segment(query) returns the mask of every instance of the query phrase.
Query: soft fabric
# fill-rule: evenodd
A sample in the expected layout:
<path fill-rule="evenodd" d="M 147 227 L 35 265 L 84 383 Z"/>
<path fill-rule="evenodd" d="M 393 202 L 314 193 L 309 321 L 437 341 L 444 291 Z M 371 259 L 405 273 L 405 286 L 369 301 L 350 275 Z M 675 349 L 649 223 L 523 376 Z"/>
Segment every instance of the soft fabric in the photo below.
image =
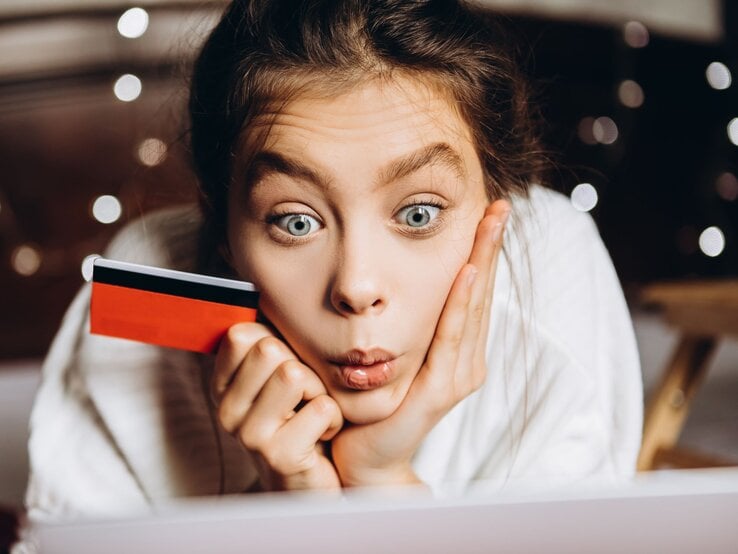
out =
<path fill-rule="evenodd" d="M 500 257 L 493 301 L 487 355 L 489 373 L 483 388 L 461 402 L 432 430 L 414 459 L 417 475 L 436 491 L 464 489 L 473 483 L 491 483 L 496 489 L 524 479 L 548 484 L 594 477 L 609 479 L 626 477 L 634 473 L 642 422 L 642 387 L 638 356 L 631 321 L 612 263 L 590 216 L 576 211 L 562 194 L 534 186 L 529 199 L 514 199 L 512 217 L 505 237 L 505 255 Z M 31 518 L 113 515 L 144 508 L 179 497 L 244 492 L 257 478 L 248 454 L 215 423 L 206 388 L 212 358 L 88 334 L 89 285 L 84 286 L 70 307 L 43 367 L 43 381 L 32 412 L 30 448 L 31 476 L 26 498 Z M 126 227 L 109 246 L 106 256 L 115 259 L 193 271 L 200 220 L 194 208 L 179 208 L 148 215 Z"/>

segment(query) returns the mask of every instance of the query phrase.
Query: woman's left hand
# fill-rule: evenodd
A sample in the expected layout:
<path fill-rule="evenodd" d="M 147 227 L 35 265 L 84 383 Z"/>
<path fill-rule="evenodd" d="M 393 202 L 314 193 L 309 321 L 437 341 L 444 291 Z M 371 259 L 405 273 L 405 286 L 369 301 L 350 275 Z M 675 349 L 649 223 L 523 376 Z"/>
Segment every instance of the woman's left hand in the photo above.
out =
<path fill-rule="evenodd" d="M 485 214 L 478 226 L 469 261 L 460 270 L 451 288 L 424 363 L 399 408 L 387 419 L 371 424 L 345 427 L 332 441 L 332 457 L 343 486 L 369 486 L 420 483 L 411 466 L 411 460 L 423 440 L 436 423 L 460 401 L 479 388 L 486 378 L 487 370 L 485 358 L 490 312 L 498 257 L 501 250 L 503 231 L 510 209 L 509 202 L 498 200 L 487 207 Z"/>

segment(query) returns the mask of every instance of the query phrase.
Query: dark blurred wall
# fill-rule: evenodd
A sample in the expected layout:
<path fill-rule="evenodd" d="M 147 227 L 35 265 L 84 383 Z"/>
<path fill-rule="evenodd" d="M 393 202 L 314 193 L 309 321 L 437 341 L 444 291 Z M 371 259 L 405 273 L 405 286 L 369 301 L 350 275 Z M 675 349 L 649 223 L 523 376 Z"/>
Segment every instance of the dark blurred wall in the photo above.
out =
<path fill-rule="evenodd" d="M 570 24 L 525 20 L 519 23 L 532 48 L 531 71 L 538 80 L 549 144 L 559 155 L 560 172 L 556 177 L 558 188 L 568 191 L 579 182 L 589 182 L 598 190 L 599 202 L 592 212 L 612 256 L 623 284 L 628 288 L 656 280 L 701 277 L 725 277 L 738 275 L 738 161 L 738 147 L 730 142 L 726 128 L 731 119 L 738 116 L 738 57 L 733 36 L 720 45 L 679 41 L 651 34 L 645 47 L 633 48 L 624 41 L 622 29 L 596 28 Z M 612 144 L 589 144 L 580 139 L 579 126 L 584 118 L 610 117 L 617 126 L 618 136 Z M 709 257 L 700 250 L 697 238 L 709 226 L 718 226 L 725 234 L 725 248 L 719 256 Z M 727 90 L 715 90 L 707 83 L 705 70 L 712 61 L 722 61 L 732 72 L 734 82 Z M 636 108 L 624 106 L 617 95 L 620 84 L 626 80 L 636 81 L 643 91 L 643 104 Z"/>

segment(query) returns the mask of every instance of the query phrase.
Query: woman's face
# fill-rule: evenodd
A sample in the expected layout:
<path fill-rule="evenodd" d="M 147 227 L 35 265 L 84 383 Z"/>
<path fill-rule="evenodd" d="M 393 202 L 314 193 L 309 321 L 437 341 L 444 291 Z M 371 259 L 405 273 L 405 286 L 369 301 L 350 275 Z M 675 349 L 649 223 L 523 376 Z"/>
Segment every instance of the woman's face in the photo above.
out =
<path fill-rule="evenodd" d="M 367 423 L 384 419 L 398 408 L 423 362 L 452 282 L 469 255 L 477 225 L 488 202 L 478 158 L 468 128 L 445 96 L 411 80 L 399 79 L 389 83 L 374 82 L 332 98 L 301 96 L 271 115 L 274 119 L 268 137 L 246 172 L 241 171 L 230 193 L 228 237 L 235 270 L 259 288 L 261 310 L 306 364 L 315 371 L 350 422 Z M 253 148 L 259 129 L 257 124 L 245 138 L 244 148 Z"/>

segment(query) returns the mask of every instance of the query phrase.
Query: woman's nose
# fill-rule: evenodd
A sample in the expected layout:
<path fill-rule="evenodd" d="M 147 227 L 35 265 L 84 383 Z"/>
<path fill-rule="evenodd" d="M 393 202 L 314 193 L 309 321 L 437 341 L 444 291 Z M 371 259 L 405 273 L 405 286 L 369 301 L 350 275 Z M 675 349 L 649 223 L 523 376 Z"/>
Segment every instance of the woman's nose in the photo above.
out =
<path fill-rule="evenodd" d="M 381 268 L 375 263 L 361 256 L 344 257 L 339 264 L 330 290 L 330 301 L 335 310 L 344 315 L 354 315 L 377 314 L 381 313 L 387 305 L 388 299 L 386 291 L 387 284 L 381 276 Z"/>

